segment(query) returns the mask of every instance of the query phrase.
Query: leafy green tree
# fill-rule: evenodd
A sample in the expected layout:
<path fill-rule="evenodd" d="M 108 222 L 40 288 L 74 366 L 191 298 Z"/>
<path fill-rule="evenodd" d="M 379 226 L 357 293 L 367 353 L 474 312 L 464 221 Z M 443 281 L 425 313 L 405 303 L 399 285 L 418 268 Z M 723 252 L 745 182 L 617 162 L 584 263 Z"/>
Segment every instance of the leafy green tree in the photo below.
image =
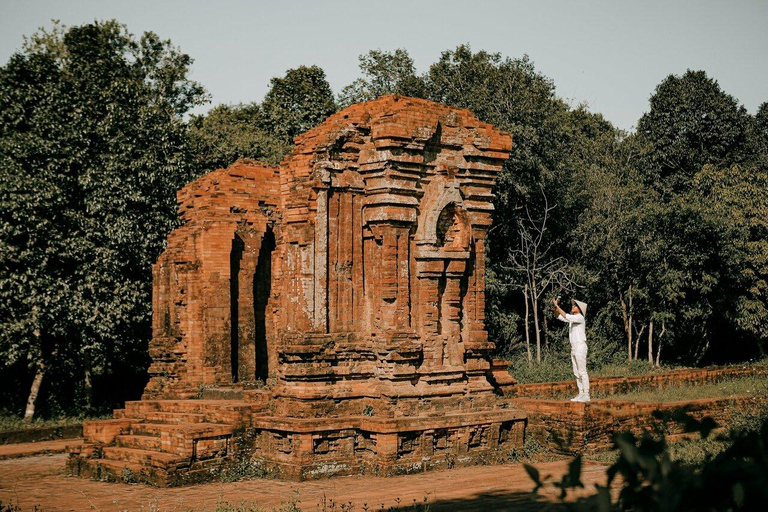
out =
<path fill-rule="evenodd" d="M 765 319 L 768 314 L 768 225 L 768 163 L 764 160 L 757 163 L 738 165 L 720 169 L 708 165 L 695 177 L 692 195 L 700 197 L 711 223 L 721 226 L 718 254 L 720 280 L 713 298 L 713 313 L 714 336 L 721 340 L 728 339 L 737 343 L 721 344 L 713 348 L 722 356 L 730 352 L 744 358 L 765 354 L 768 335 Z"/>
<path fill-rule="evenodd" d="M 757 138 L 760 146 L 760 150 L 765 157 L 768 157 L 768 102 L 764 102 L 759 107 L 755 117 Z"/>
<path fill-rule="evenodd" d="M 290 150 L 291 144 L 264 128 L 261 107 L 256 103 L 241 105 L 219 105 L 204 115 L 193 116 L 190 122 L 190 138 L 197 160 L 197 165 L 200 170 L 205 171 L 227 167 L 239 158 L 249 158 L 273 164 L 278 164 Z"/>
<path fill-rule="evenodd" d="M 571 252 L 588 295 L 595 306 L 591 328 L 604 338 L 619 341 L 622 332 L 627 344 L 629 359 L 633 359 L 633 339 L 636 343 L 638 310 L 642 309 L 645 290 L 640 281 L 641 250 L 653 232 L 645 232 L 646 206 L 656 203 L 657 194 L 643 186 L 632 163 L 645 150 L 639 139 L 630 136 L 621 141 L 612 137 L 584 149 L 587 153 L 582 158 L 585 165 L 576 171 L 572 180 L 570 196 L 566 198 L 566 210 L 574 212 L 576 219 L 568 236 Z M 623 329 L 617 330 L 609 326 L 613 322 L 620 323 Z"/>
<path fill-rule="evenodd" d="M 654 147 L 649 153 L 646 168 L 648 182 L 656 186 L 674 191 L 686 190 L 694 176 L 705 165 L 726 166 L 748 160 L 754 152 L 749 136 L 751 121 L 746 109 L 732 96 L 722 91 L 718 83 L 703 71 L 688 70 L 681 76 L 670 75 L 659 84 L 650 99 L 650 111 L 642 116 L 638 123 L 638 133 Z"/>
<path fill-rule="evenodd" d="M 364 78 L 356 79 L 353 83 L 343 89 L 339 96 L 339 105 L 345 107 L 357 103 L 371 100 L 387 94 L 394 94 L 413 97 L 424 98 L 427 94 L 425 78 L 416 75 L 414 63 L 406 49 L 397 49 L 392 52 L 388 52 L 380 50 L 372 50 L 365 54 L 359 56 L 359 66 Z"/>
<path fill-rule="evenodd" d="M 316 66 L 301 66 L 295 69 L 289 69 L 283 78 L 276 77 L 271 79 L 270 88 L 261 105 L 264 129 L 278 137 L 283 143 L 292 144 L 294 137 L 319 124 L 337 110 L 333 94 L 322 69 Z"/>
<path fill-rule="evenodd" d="M 1 225 L 0 286 L 3 361 L 26 360 L 35 373 L 27 416 L 34 413 L 34 399 L 46 369 L 67 368 L 81 375 L 66 375 L 85 383 L 86 400 L 92 371 L 104 372 L 117 363 L 144 368 L 151 310 L 151 268 L 176 220 L 175 190 L 193 176 L 184 115 L 206 99 L 202 87 L 187 78 L 191 59 L 151 32 L 136 39 L 114 20 L 67 28 L 59 26 L 34 34 L 0 71 L 0 146 L 2 150 Z"/>

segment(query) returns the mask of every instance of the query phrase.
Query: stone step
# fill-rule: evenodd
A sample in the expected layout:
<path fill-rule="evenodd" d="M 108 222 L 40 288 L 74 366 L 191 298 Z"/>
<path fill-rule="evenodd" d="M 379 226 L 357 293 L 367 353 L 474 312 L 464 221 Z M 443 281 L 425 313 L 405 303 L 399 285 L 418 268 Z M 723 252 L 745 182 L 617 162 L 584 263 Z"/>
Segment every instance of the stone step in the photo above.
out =
<path fill-rule="evenodd" d="M 138 474 L 142 472 L 142 465 L 123 460 L 93 459 L 93 462 L 114 472 L 115 476 L 124 476 L 125 470 L 129 470 L 134 474 Z"/>
<path fill-rule="evenodd" d="M 117 409 L 113 410 L 113 418 L 116 419 L 120 419 L 127 418 L 126 410 L 124 409 Z"/>
<path fill-rule="evenodd" d="M 116 435 L 127 433 L 130 428 L 131 424 L 138 420 L 122 418 L 120 419 L 92 420 L 87 420 L 83 421 L 83 434 L 84 440 L 88 443 L 112 444 Z"/>
<path fill-rule="evenodd" d="M 96 479 L 102 481 L 107 481 L 129 483 L 145 483 L 160 487 L 166 487 L 170 481 L 168 472 L 160 468 L 145 467 L 138 463 L 125 460 L 99 459 L 76 457 L 70 457 L 67 461 L 67 468 L 70 474 L 83 477 Z"/>
<path fill-rule="evenodd" d="M 118 435 L 115 440 L 116 446 L 130 448 L 135 448 L 149 450 L 161 451 L 162 449 L 161 440 L 159 436 L 139 435 Z"/>
<path fill-rule="evenodd" d="M 189 458 L 159 451 L 115 446 L 103 447 L 103 458 L 109 460 L 127 461 L 131 463 L 138 464 L 144 467 L 150 466 L 152 467 L 166 469 L 172 466 L 188 462 Z"/>
<path fill-rule="evenodd" d="M 149 412 L 142 415 L 145 422 L 169 424 L 191 424 L 204 423 L 206 420 L 206 415 L 202 414 L 194 413 L 168 412 Z"/>
<path fill-rule="evenodd" d="M 130 435 L 155 437 L 160 438 L 161 432 L 166 431 L 174 425 L 168 425 L 157 423 L 147 423 L 139 422 L 131 425 L 130 430 Z"/>
<path fill-rule="evenodd" d="M 243 400 L 245 396 L 245 393 L 243 389 L 222 388 L 205 388 L 202 393 L 202 400 Z"/>
<path fill-rule="evenodd" d="M 230 423 L 239 423 L 250 414 L 264 408 L 267 403 L 250 403 L 238 400 L 154 400 L 152 401 L 142 401 L 126 402 L 125 416 L 145 418 L 147 414 L 157 413 L 203 414 L 208 421 L 218 421 Z"/>
<path fill-rule="evenodd" d="M 160 437 L 162 433 L 177 434 L 187 435 L 191 438 L 206 436 L 214 436 L 231 435 L 234 430 L 233 425 L 214 423 L 176 424 L 150 423 L 145 423 L 133 423 L 130 428 L 130 434 L 135 435 Z"/>
<path fill-rule="evenodd" d="M 132 480 L 145 481 L 142 477 L 143 469 L 140 464 L 122 460 L 93 459 L 83 461 L 88 467 L 83 476 L 89 476 L 100 480 L 117 481 L 128 481 Z"/>

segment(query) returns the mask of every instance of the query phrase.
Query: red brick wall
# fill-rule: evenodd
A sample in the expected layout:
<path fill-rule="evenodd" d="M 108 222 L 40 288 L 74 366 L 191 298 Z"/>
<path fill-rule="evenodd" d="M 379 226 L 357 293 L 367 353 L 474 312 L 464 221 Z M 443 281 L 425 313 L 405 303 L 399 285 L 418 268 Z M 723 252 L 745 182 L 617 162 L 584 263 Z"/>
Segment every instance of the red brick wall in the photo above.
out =
<path fill-rule="evenodd" d="M 153 338 L 150 344 L 150 353 L 153 361 L 149 371 L 150 379 L 144 394 L 146 398 L 194 395 L 202 385 L 232 384 L 230 273 L 232 247 L 236 234 L 244 241 L 245 251 L 241 272 L 240 327 L 242 341 L 252 339 L 250 333 L 253 329 L 253 288 L 245 285 L 252 279 L 255 262 L 263 236 L 276 217 L 278 206 L 278 169 L 256 162 L 244 160 L 234 164 L 228 169 L 211 172 L 186 186 L 178 194 L 180 215 L 184 224 L 169 235 L 167 248 L 153 268 Z M 255 363 L 242 356 L 243 373 Z"/>
<path fill-rule="evenodd" d="M 360 400 L 375 399 L 393 415 L 410 409 L 393 404 L 422 397 L 447 398 L 455 405 L 470 393 L 492 400 L 489 355 L 492 349 L 484 325 L 484 238 L 490 226 L 494 183 L 511 148 L 511 136 L 475 118 L 469 111 L 411 98 L 389 96 L 347 108 L 296 139 L 296 147 L 277 169 L 254 162 L 240 162 L 202 177 L 179 192 L 180 212 L 185 224 L 169 236 L 168 248 L 154 268 L 154 315 L 151 379 L 144 396 L 190 396 L 202 385 L 229 385 L 235 372 L 243 383 L 252 380 L 257 364 L 253 343 L 256 320 L 265 318 L 270 373 L 285 414 L 305 415 L 328 414 L 328 398 L 337 409 L 358 408 Z M 274 230 L 275 246 L 270 269 L 270 298 L 264 317 L 254 311 L 254 286 L 258 257 L 267 228 Z M 235 235 L 242 255 L 231 259 Z M 239 348 L 233 356 L 230 343 L 235 330 Z"/>

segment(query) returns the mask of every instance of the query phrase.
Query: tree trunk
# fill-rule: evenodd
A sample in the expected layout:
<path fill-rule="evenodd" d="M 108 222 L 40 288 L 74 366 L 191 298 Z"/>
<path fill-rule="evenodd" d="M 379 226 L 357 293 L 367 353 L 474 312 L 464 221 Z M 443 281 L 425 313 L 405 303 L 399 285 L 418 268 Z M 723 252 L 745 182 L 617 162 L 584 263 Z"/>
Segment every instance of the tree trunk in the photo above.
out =
<path fill-rule="evenodd" d="M 33 380 L 28 398 L 24 417 L 24 421 L 31 421 L 34 416 L 35 410 L 35 406 L 41 385 L 45 372 L 45 366 L 42 362 L 36 365 L 36 372 Z"/>
<path fill-rule="evenodd" d="M 628 360 L 631 361 L 633 357 L 632 328 L 632 287 L 630 284 L 628 291 L 629 306 L 621 296 L 620 301 L 622 308 L 622 312 L 624 324 L 625 332 L 627 336 L 628 348 Z"/>
<path fill-rule="evenodd" d="M 662 324 L 662 330 L 659 336 L 659 338 L 656 357 L 655 366 L 658 367 L 660 366 L 660 354 L 662 343 L 663 338 L 666 331 L 665 325 L 665 321 L 663 321 Z"/>
<path fill-rule="evenodd" d="M 89 412 L 92 408 L 93 398 L 92 373 L 90 355 L 86 353 L 84 356 L 84 381 L 83 379 L 84 392 L 85 406 Z"/>
<path fill-rule="evenodd" d="M 529 305 L 528 290 L 528 286 L 526 285 L 523 292 L 524 296 L 525 306 L 525 319 L 524 324 L 525 336 L 525 340 L 527 352 L 528 361 L 532 363 L 532 356 L 530 343 L 529 322 Z"/>
<path fill-rule="evenodd" d="M 645 325 L 643 325 L 641 329 L 637 333 L 637 335 L 635 343 L 634 356 L 634 360 L 637 360 L 639 355 L 639 344 L 641 340 L 643 334 L 645 330 Z"/>
<path fill-rule="evenodd" d="M 536 337 L 536 357 L 537 363 L 541 363 L 541 335 L 539 327 L 538 310 L 538 300 L 534 295 L 532 298 L 532 303 L 534 318 L 534 326 Z"/>
<path fill-rule="evenodd" d="M 653 364 L 653 335 L 654 323 L 652 319 L 649 323 L 648 346 L 648 360 L 649 364 Z"/>

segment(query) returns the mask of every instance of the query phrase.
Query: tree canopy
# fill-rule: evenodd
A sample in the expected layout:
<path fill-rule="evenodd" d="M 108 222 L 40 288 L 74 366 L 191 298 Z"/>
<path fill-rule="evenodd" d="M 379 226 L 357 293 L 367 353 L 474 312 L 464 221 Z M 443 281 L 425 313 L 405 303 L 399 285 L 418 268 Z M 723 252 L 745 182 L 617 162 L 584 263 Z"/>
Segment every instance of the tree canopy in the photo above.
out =
<path fill-rule="evenodd" d="M 37 32 L 0 71 L 0 135 L 2 186 L 0 193 L 0 238 L 3 249 L 0 259 L 0 290 L 2 333 L 0 349 L 5 366 L 21 364 L 42 370 L 50 366 L 54 372 L 108 372 L 113 365 L 143 368 L 146 364 L 147 332 L 151 311 L 150 267 L 164 246 L 165 237 L 176 222 L 175 191 L 193 176 L 194 169 L 190 164 L 185 113 L 205 100 L 204 88 L 187 78 L 192 59 L 151 32 L 136 38 L 115 20 Z"/>

